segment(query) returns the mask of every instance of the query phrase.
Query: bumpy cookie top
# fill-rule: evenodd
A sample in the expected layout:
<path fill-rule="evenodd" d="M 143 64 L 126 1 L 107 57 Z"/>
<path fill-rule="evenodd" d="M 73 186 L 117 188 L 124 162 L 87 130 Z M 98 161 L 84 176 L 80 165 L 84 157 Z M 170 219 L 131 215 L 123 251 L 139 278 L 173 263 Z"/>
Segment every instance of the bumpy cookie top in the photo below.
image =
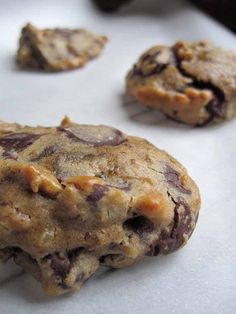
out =
<path fill-rule="evenodd" d="M 173 158 L 163 151 L 156 148 L 145 140 L 139 138 L 127 136 L 116 129 L 106 126 L 100 126 L 78 125 L 65 118 L 59 128 L 29 127 L 24 127 L 2 123 L 0 127 L 0 179 L 1 207 L 0 246 L 18 246 L 35 256 L 42 255 L 52 251 L 75 247 L 79 238 L 82 245 L 85 241 L 83 232 L 91 229 L 100 231 L 96 235 L 100 240 L 111 243 L 114 236 L 114 230 L 121 235 L 123 231 L 122 222 L 128 229 L 133 225 L 126 220 L 138 214 L 150 219 L 152 224 L 161 228 L 170 227 L 173 222 L 174 209 L 177 204 L 184 204 L 193 217 L 188 228 L 195 223 L 200 201 L 198 189 L 183 167 Z M 13 237 L 12 230 L 18 231 L 19 236 Z M 183 241 L 183 229 L 180 242 Z"/>
<path fill-rule="evenodd" d="M 233 117 L 236 113 L 236 83 L 235 79 L 236 67 L 236 53 L 232 51 L 227 51 L 221 48 L 216 47 L 206 42 L 185 42 L 179 41 L 173 47 L 161 46 L 157 46 L 152 48 L 143 54 L 130 72 L 127 77 L 127 92 L 135 97 L 146 105 L 160 110 L 174 119 L 195 125 L 200 125 Z"/>
<path fill-rule="evenodd" d="M 185 244 L 195 228 L 200 204 L 200 198 L 198 188 L 185 169 L 173 158 L 143 139 L 129 136 L 114 128 L 102 125 L 96 126 L 75 124 L 66 117 L 59 127 L 25 127 L 15 124 L 0 123 L 0 260 L 6 260 L 13 257 L 15 261 L 41 281 L 45 290 L 50 294 L 59 294 L 78 289 L 96 270 L 100 264 L 112 267 L 121 267 L 128 266 L 146 255 L 166 254 L 174 251 Z"/>

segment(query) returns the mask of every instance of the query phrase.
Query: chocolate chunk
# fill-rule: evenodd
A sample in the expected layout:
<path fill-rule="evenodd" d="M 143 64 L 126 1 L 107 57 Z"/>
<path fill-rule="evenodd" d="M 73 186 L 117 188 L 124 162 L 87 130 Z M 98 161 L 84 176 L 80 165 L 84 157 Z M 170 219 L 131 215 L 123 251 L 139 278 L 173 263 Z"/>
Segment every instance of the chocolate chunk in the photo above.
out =
<path fill-rule="evenodd" d="M 62 281 L 58 283 L 58 287 L 59 285 L 62 289 L 67 290 L 71 289 L 71 288 L 68 284 L 67 285 L 63 279 Z"/>
<path fill-rule="evenodd" d="M 71 267 L 71 264 L 69 259 L 67 256 L 59 254 L 60 253 L 55 253 L 49 257 L 51 261 L 51 266 L 55 273 L 57 275 L 64 279 L 69 272 Z"/>
<path fill-rule="evenodd" d="M 191 190 L 188 189 L 183 186 L 180 180 L 180 174 L 178 172 L 168 165 L 166 165 L 164 175 L 168 183 L 173 186 L 181 192 L 187 194 L 191 194 Z"/>
<path fill-rule="evenodd" d="M 190 74 L 183 68 L 181 59 L 177 55 L 174 50 L 173 50 L 175 58 L 176 58 L 176 65 L 178 69 L 182 75 L 191 79 L 193 81 L 188 85 L 194 88 L 202 90 L 204 89 L 209 90 L 213 93 L 213 97 L 211 101 L 207 104 L 205 108 L 208 113 L 209 113 L 209 117 L 207 120 L 200 124 L 197 125 L 199 126 L 203 126 L 210 123 L 211 122 L 216 118 L 217 119 L 224 119 L 225 117 L 225 96 L 222 90 L 210 82 L 197 80 L 194 76 Z"/>
<path fill-rule="evenodd" d="M 106 126 L 93 126 L 79 125 L 75 127 L 59 127 L 58 130 L 66 133 L 66 135 L 70 138 L 75 141 L 80 141 L 85 143 L 90 144 L 96 147 L 103 146 L 116 146 L 124 142 L 126 139 L 125 135 L 120 131 L 116 129 Z"/>
<path fill-rule="evenodd" d="M 154 230 L 154 226 L 152 222 L 150 220 L 143 216 L 135 216 L 137 217 L 130 218 L 124 222 L 123 227 L 126 229 L 131 230 L 136 233 L 140 235 L 140 236 L 144 234 L 143 233 L 151 232 Z"/>
<path fill-rule="evenodd" d="M 22 151 L 39 139 L 41 135 L 37 134 L 25 133 L 11 133 L 11 134 L 1 137 L 0 138 L 0 144 L 4 149 L 3 157 L 5 155 L 8 159 L 9 157 L 10 156 L 16 156 L 16 153 Z"/>
<path fill-rule="evenodd" d="M 171 64 L 175 63 L 175 58 L 172 51 L 168 49 L 165 48 L 161 48 L 163 49 L 148 52 L 142 56 L 140 62 L 134 66 L 133 70 L 133 74 L 136 75 L 142 75 L 143 77 L 147 77 L 149 76 L 158 74 L 165 70 L 169 64 Z"/>
<path fill-rule="evenodd" d="M 213 97 L 211 101 L 205 106 L 206 110 L 209 114 L 209 118 L 201 125 L 205 125 L 211 122 L 216 118 L 217 119 L 224 119 L 225 111 L 225 104 L 224 106 L 225 100 L 225 96 L 222 90 L 217 87 L 211 83 L 209 82 L 198 81 L 192 77 L 193 81 L 194 80 L 191 86 L 200 89 L 207 89 L 213 92 Z"/>
<path fill-rule="evenodd" d="M 104 195 L 109 189 L 107 186 L 102 185 L 98 184 L 94 184 L 93 186 L 93 190 L 91 194 L 87 196 L 87 201 L 92 204 L 95 205 L 96 205 L 96 204 Z"/>
<path fill-rule="evenodd" d="M 158 240 L 151 244 L 150 251 L 146 254 L 150 256 L 155 256 L 159 254 L 159 253 L 166 254 L 170 253 L 176 250 L 181 247 L 184 242 L 184 235 L 191 236 L 191 221 L 192 221 L 190 208 L 186 202 L 182 198 L 178 198 L 176 205 L 174 209 L 174 220 L 172 226 L 169 230 L 163 230 L 160 235 Z M 181 206 L 183 210 L 179 210 Z"/>
<path fill-rule="evenodd" d="M 84 248 L 82 247 L 79 247 L 72 249 L 68 251 L 67 250 L 67 255 L 70 261 L 71 265 L 73 264 L 75 260 L 79 255 L 80 253 L 84 251 Z"/>
<path fill-rule="evenodd" d="M 207 104 L 206 109 L 210 116 L 209 117 L 209 118 L 204 124 L 210 123 L 215 118 L 223 119 L 224 117 L 224 106 L 225 108 L 223 101 L 221 100 L 216 96 L 214 96 L 212 100 Z"/>

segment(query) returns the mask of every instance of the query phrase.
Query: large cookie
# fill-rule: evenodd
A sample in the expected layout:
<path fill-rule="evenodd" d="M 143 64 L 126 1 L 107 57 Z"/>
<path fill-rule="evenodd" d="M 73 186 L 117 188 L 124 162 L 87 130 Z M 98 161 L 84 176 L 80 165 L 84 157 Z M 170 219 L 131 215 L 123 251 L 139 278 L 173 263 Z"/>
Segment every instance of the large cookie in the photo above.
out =
<path fill-rule="evenodd" d="M 65 118 L 60 127 L 25 127 L 15 124 L 0 123 L 0 260 L 5 261 L 11 258 L 39 280 L 48 294 L 56 295 L 79 289 L 83 283 L 102 265 L 117 268 L 128 266 L 139 260 L 146 255 L 168 254 L 182 247 L 190 237 L 196 225 L 200 203 L 200 198 L 198 188 L 183 166 L 165 152 L 158 149 L 144 139 L 128 136 L 116 129 L 106 126 L 78 125 Z"/>
<path fill-rule="evenodd" d="M 213 122 L 217 122 L 232 118 L 236 115 L 236 53 L 232 51 L 227 51 L 205 42 L 177 42 L 173 47 L 163 46 L 156 46 L 150 49 L 142 55 L 134 66 L 129 72 L 126 79 L 127 93 L 132 96 L 146 106 L 159 110 L 173 119 L 179 121 L 192 125 L 204 125 Z"/>
<path fill-rule="evenodd" d="M 84 29 L 45 29 L 41 30 L 28 23 L 22 30 L 17 57 L 17 63 L 22 67 L 39 69 L 49 71 L 62 71 L 82 67 L 90 60 L 98 56 L 101 52 L 104 46 L 107 41 L 106 37 Z"/>

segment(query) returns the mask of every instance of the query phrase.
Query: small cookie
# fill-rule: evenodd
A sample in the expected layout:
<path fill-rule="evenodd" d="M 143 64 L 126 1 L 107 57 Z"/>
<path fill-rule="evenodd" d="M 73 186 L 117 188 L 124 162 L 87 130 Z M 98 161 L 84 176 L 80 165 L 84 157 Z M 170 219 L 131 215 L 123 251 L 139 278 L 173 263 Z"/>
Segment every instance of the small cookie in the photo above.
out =
<path fill-rule="evenodd" d="M 98 56 L 101 52 L 104 46 L 107 41 L 107 37 L 99 35 L 84 29 L 46 29 L 40 30 L 28 23 L 22 30 L 17 57 L 17 64 L 24 68 L 35 68 L 47 71 L 62 71 L 82 67 L 90 60 Z"/>
<path fill-rule="evenodd" d="M 192 125 L 203 125 L 214 122 L 230 119 L 236 115 L 236 53 L 232 51 L 227 51 L 212 45 L 206 42 L 187 42 L 179 41 L 173 47 L 163 46 L 156 46 L 150 49 L 142 55 L 134 66 L 129 72 L 126 79 L 126 86 L 127 94 L 132 96 L 146 106 L 159 110 L 174 120 L 186 123 Z"/>
<path fill-rule="evenodd" d="M 15 124 L 0 123 L 0 260 L 5 261 L 11 258 L 41 282 L 46 292 L 51 295 L 57 295 L 80 289 L 81 285 L 102 265 L 115 268 L 125 267 L 134 263 L 146 255 L 152 256 L 170 253 L 182 247 L 190 237 L 196 225 L 200 204 L 200 195 L 196 185 L 182 165 L 164 151 L 158 149 L 144 139 L 129 136 L 112 127 L 74 124 L 66 117 L 59 127 L 26 127 Z"/>

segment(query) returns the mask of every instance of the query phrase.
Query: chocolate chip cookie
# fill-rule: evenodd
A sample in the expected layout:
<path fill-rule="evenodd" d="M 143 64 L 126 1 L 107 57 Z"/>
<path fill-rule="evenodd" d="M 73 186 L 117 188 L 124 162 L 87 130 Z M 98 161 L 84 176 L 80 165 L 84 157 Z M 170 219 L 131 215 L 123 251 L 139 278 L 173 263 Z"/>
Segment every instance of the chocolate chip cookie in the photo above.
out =
<path fill-rule="evenodd" d="M 132 96 L 146 106 L 159 110 L 171 118 L 191 125 L 205 125 L 213 122 L 217 122 L 232 118 L 236 115 L 236 53 L 232 51 L 227 51 L 223 49 L 206 42 L 187 42 L 179 41 L 173 47 L 163 46 L 156 46 L 150 49 L 142 55 L 134 66 L 129 72 L 126 79 L 127 94 Z"/>
<path fill-rule="evenodd" d="M 104 46 L 107 41 L 107 37 L 95 33 L 84 29 L 45 29 L 41 30 L 28 23 L 22 30 L 17 57 L 17 64 L 24 68 L 34 68 L 49 71 L 62 71 L 82 67 L 90 60 L 98 56 L 101 52 Z"/>
<path fill-rule="evenodd" d="M 200 195 L 196 185 L 182 165 L 164 151 L 158 149 L 147 141 L 141 138 L 129 136 L 114 128 L 101 125 L 97 126 L 76 124 L 65 118 L 59 127 L 30 127 L 0 122 L 0 259 L 4 262 L 11 258 L 38 279 L 47 293 L 51 295 L 57 295 L 80 289 L 81 285 L 102 265 L 115 268 L 121 268 L 132 264 L 146 255 L 153 256 L 170 253 L 182 247 L 190 237 L 196 225 L 200 204 Z"/>

